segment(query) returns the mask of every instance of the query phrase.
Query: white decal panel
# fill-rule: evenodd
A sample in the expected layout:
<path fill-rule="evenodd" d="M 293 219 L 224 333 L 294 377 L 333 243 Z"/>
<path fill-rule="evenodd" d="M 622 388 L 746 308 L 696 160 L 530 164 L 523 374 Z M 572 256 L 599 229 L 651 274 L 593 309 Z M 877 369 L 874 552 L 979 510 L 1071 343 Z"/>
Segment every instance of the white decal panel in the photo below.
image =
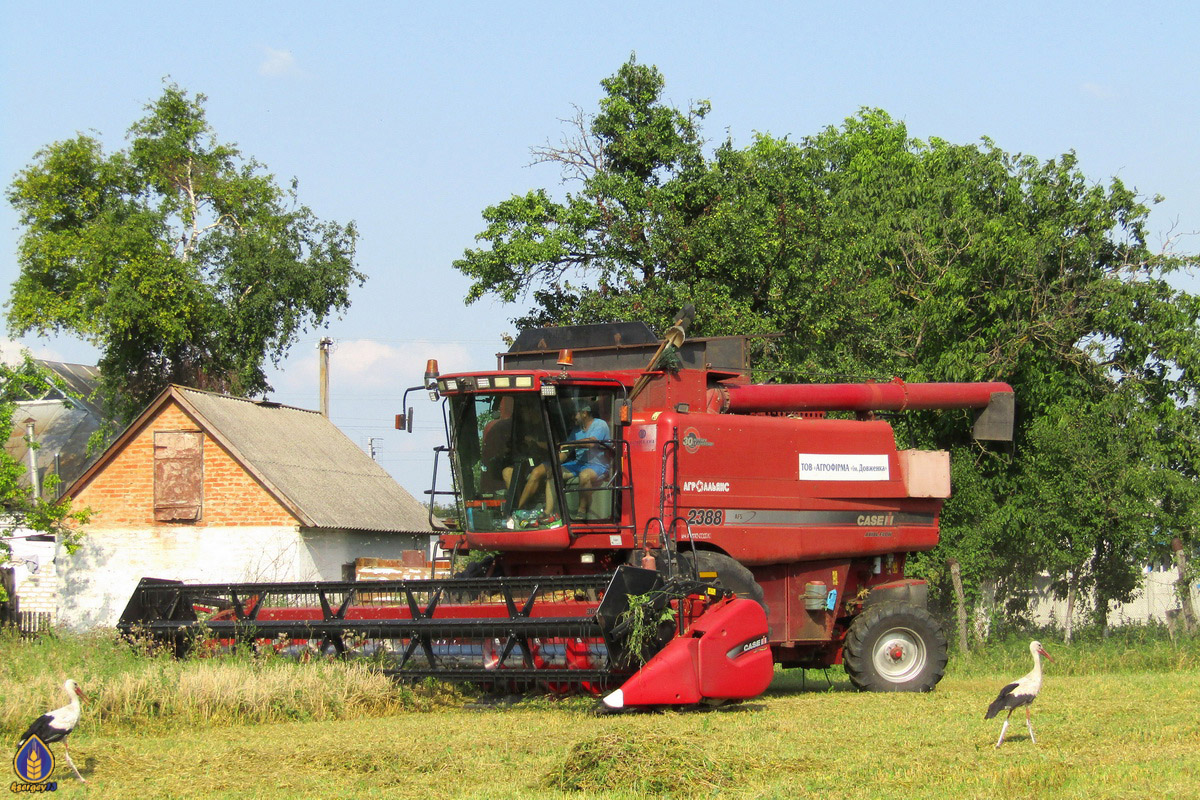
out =
<path fill-rule="evenodd" d="M 640 451 L 647 452 L 656 450 L 657 446 L 656 439 L 657 429 L 657 425 L 653 424 L 636 425 L 632 442 L 634 448 Z"/>
<path fill-rule="evenodd" d="M 799 481 L 885 481 L 890 479 L 889 463 L 887 454 L 815 454 L 799 453 Z"/>

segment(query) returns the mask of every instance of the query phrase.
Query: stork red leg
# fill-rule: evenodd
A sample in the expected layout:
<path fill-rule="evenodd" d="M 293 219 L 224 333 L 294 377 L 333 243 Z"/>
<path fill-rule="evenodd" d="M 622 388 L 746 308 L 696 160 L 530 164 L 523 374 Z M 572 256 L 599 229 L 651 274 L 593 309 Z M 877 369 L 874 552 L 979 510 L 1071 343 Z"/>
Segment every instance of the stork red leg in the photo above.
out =
<path fill-rule="evenodd" d="M 87 782 L 79 772 L 69 754 L 69 748 L 65 737 L 63 740 L 64 754 L 67 761 L 72 770 L 79 781 L 85 783 Z"/>
<path fill-rule="evenodd" d="M 1009 722 L 1011 718 L 1011 714 L 1013 709 L 1009 709 L 1008 715 L 1005 720 L 1002 726 L 1000 736 L 995 746 L 997 749 L 1003 741 Z"/>

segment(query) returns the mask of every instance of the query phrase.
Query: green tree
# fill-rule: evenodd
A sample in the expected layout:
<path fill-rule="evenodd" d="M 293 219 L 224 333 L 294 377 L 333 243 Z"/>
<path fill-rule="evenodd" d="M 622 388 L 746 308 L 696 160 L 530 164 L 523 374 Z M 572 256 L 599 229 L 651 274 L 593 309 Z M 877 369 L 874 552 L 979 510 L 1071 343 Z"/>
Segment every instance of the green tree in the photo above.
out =
<path fill-rule="evenodd" d="M 566 181 L 580 187 L 558 202 L 544 189 L 513 197 L 483 212 L 488 226 L 477 238 L 489 246 L 468 251 L 454 266 L 473 279 L 467 298 L 470 303 L 491 292 L 509 303 L 533 293 L 536 307 L 519 325 L 555 324 L 596 311 L 605 319 L 629 309 L 643 311 L 631 297 L 631 287 L 647 288 L 647 300 L 657 306 L 669 302 L 658 293 L 671 290 L 671 270 L 687 241 L 685 229 L 701 208 L 678 192 L 703 177 L 705 162 L 697 124 L 708 113 L 708 103 L 699 103 L 684 114 L 657 101 L 665 82 L 656 68 L 639 65 L 633 57 L 615 75 L 601 82 L 607 93 L 594 117 L 579 112 L 573 121 L 574 131 L 559 147 L 535 148 L 535 159 L 560 165 Z M 663 306 L 655 316 L 666 318 L 670 312 Z M 599 296 L 604 310 L 591 308 Z"/>
<path fill-rule="evenodd" d="M 236 146 L 220 143 L 206 120 L 203 94 L 192 96 L 172 83 L 128 132 L 129 148 L 106 156 L 97 140 L 85 134 L 49 145 L 36 154 L 34 162 L 16 176 L 7 193 L 23 227 L 18 254 L 20 271 L 7 306 L 11 333 L 67 333 L 81 337 L 101 349 L 102 388 L 115 413 L 130 418 L 170 382 L 247 395 L 269 390 L 263 364 L 279 362 L 300 333 L 349 307 L 349 287 L 365 278 L 354 266 L 356 226 L 321 221 L 297 200 L 295 179 L 284 189 L 256 160 L 243 158 Z"/>
<path fill-rule="evenodd" d="M 468 301 L 491 293 L 509 302 L 532 297 L 533 307 L 517 324 L 564 324 L 640 318 L 664 328 L 684 300 L 696 303 L 698 335 L 781 332 L 757 358 L 759 377 L 798 381 L 864 378 L 949 381 L 1006 380 L 1016 388 L 1020 411 L 1013 449 L 984 449 L 969 441 L 966 413 L 910 414 L 895 422 L 902 443 L 952 450 L 956 492 L 943 515 L 943 546 L 914 565 L 936 579 L 946 555 L 958 557 L 969 585 L 1003 574 L 1013 585 L 1046 568 L 1064 582 L 1073 574 L 1095 590 L 1098 605 L 1127 595 L 1142 556 L 1174 534 L 1194 542 L 1200 497 L 1196 399 L 1200 388 L 1200 299 L 1172 288 L 1164 276 L 1197 260 L 1149 250 L 1145 241 L 1149 209 L 1119 179 L 1100 186 L 1083 175 L 1072 152 L 1047 160 L 1007 153 L 989 140 L 967 145 L 912 139 L 903 124 L 874 109 L 795 142 L 761 133 L 744 149 L 725 141 L 706 156 L 698 123 L 709 107 L 703 102 L 685 114 L 662 104 L 662 74 L 631 59 L 608 81 L 596 116 L 578 115 L 561 146 L 534 149 L 536 159 L 560 164 L 573 190 L 560 203 L 545 189 L 485 209 L 486 228 L 454 266 L 473 280 Z M 1053 480 L 1058 499 L 1037 488 L 1068 455 L 1074 467 Z M 1095 484 L 1107 490 L 1085 509 L 1071 493 Z M 1053 519 L 1090 529 L 1051 531 Z M 1138 491 L 1136 503 L 1113 494 Z"/>
<path fill-rule="evenodd" d="M 1147 535 L 1150 521 L 1157 517 L 1152 463 L 1138 451 L 1138 436 L 1111 435 L 1127 421 L 1115 394 L 1094 406 L 1075 404 L 1059 413 L 1039 416 L 1030 425 L 1022 476 L 1025 486 L 1017 518 L 1031 534 L 1026 541 L 1032 544 L 1040 562 L 1056 579 L 1055 593 L 1067 599 L 1067 613 L 1063 622 L 1069 642 L 1073 627 L 1073 610 L 1079 607 L 1083 595 L 1090 592 L 1094 598 L 1093 614 L 1096 621 L 1105 624 L 1109 600 L 1128 600 L 1137 586 L 1138 570 L 1151 556 L 1151 537 Z"/>
<path fill-rule="evenodd" d="M 5 450 L 0 451 L 0 565 L 9 559 L 12 550 L 6 538 L 18 532 L 26 536 L 29 532 L 54 535 L 70 550 L 74 550 L 91 515 L 88 509 L 72 510 L 70 500 L 57 498 L 57 476 L 50 476 L 40 497 L 35 497 L 31 487 L 22 483 L 28 471 L 26 466 L 15 459 Z M 12 432 L 17 401 L 41 396 L 54 385 L 52 377 L 42 370 L 26 352 L 20 365 L 0 364 L 0 430 Z M 8 600 L 0 586 L 0 601 Z"/>

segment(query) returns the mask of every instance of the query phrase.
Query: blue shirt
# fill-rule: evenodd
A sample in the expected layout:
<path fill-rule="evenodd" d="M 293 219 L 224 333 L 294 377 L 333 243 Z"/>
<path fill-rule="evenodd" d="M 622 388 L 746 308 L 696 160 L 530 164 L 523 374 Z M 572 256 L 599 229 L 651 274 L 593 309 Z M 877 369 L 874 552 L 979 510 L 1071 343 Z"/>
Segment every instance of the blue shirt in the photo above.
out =
<path fill-rule="evenodd" d="M 610 436 L 609 426 L 602 420 L 594 417 L 586 430 L 580 429 L 572 433 L 568 438 L 567 442 L 591 439 L 600 442 L 609 440 Z M 591 446 L 581 453 L 577 452 L 572 461 L 581 464 L 591 464 L 602 463 L 605 449 L 598 446 Z"/>

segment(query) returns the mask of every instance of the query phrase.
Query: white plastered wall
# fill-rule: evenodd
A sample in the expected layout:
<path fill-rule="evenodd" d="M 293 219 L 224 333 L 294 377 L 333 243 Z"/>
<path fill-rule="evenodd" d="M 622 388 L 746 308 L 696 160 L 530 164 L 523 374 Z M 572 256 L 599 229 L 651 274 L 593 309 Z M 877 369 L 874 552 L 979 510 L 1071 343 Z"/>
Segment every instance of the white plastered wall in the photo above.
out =
<path fill-rule="evenodd" d="M 296 527 L 241 527 L 164 526 L 151 529 L 107 529 L 90 531 L 74 555 L 58 549 L 59 594 L 58 623 L 73 630 L 115 625 L 139 580 L 143 577 L 171 579 L 194 583 L 296 580 L 316 580 L 320 578 Z"/>
<path fill-rule="evenodd" d="M 303 530 L 297 527 L 160 526 L 153 529 L 107 529 L 90 531 L 74 555 L 60 548 L 57 555 L 59 582 L 58 624 L 76 630 L 115 625 L 141 577 L 180 580 L 191 583 L 343 580 L 343 566 L 360 557 L 399 558 L 402 550 L 426 547 L 426 537 L 330 530 Z"/>

